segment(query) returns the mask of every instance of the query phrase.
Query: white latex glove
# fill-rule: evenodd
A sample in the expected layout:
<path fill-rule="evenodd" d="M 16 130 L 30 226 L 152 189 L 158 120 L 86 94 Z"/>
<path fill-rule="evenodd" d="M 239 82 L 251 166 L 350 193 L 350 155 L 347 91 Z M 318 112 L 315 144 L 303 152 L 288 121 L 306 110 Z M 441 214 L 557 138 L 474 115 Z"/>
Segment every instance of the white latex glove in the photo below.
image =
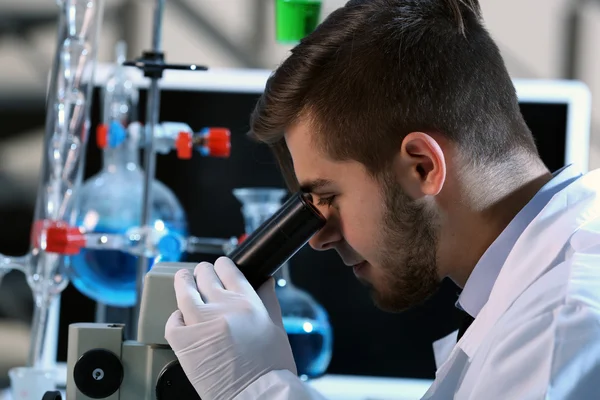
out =
<path fill-rule="evenodd" d="M 279 304 L 276 297 L 272 278 L 255 291 L 237 267 L 229 258 L 221 257 L 213 265 L 204 261 L 196 267 L 193 276 L 186 270 L 180 270 L 175 275 L 174 284 L 178 307 L 166 323 L 165 337 L 175 353 L 185 373 L 202 400 L 231 400 L 249 385 L 263 375 L 274 370 L 288 370 L 297 375 L 296 368 L 288 338 L 283 326 Z"/>

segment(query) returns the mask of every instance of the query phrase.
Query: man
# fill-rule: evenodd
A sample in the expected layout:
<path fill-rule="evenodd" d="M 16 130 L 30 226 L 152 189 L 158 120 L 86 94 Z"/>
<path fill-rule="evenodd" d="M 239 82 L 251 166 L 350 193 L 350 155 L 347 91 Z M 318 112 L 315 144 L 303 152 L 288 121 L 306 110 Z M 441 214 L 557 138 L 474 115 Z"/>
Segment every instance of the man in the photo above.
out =
<path fill-rule="evenodd" d="M 600 187 L 600 171 L 582 175 L 571 166 L 551 174 L 540 159 L 531 134 L 519 110 L 516 94 L 498 49 L 483 26 L 477 0 L 356 0 L 337 10 L 296 47 L 270 79 L 252 118 L 252 135 L 273 147 L 291 189 L 308 191 L 328 222 L 309 242 L 317 250 L 334 249 L 362 282 L 369 286 L 377 306 L 398 313 L 422 302 L 437 290 L 441 280 L 448 276 L 463 289 L 457 304 L 466 314 L 464 330 L 435 345 L 438 371 L 425 399 L 591 399 L 600 393 Z M 181 272 L 176 275 L 175 286 L 179 308 L 166 325 L 166 336 L 202 400 L 253 399 L 291 400 L 320 398 L 298 380 L 271 282 L 254 291 L 228 258 L 220 258 L 215 264 L 199 263 L 194 276 Z"/>

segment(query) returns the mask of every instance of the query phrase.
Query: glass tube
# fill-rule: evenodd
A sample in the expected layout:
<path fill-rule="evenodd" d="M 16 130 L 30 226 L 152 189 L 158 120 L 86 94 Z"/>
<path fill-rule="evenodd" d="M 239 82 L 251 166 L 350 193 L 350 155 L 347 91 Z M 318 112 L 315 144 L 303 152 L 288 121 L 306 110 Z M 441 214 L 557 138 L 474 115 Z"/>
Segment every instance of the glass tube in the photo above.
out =
<path fill-rule="evenodd" d="M 22 256 L 16 257 L 6 256 L 0 253 L 0 285 L 1 285 L 3 277 L 12 270 L 18 270 L 24 272 L 27 264 L 29 261 L 29 256 Z"/>
<path fill-rule="evenodd" d="M 34 298 L 35 307 L 32 328 L 32 340 L 28 362 L 29 366 L 37 367 L 41 360 L 49 306 L 55 295 L 59 294 L 69 283 L 65 275 L 65 255 L 45 252 L 45 237 L 44 228 L 60 222 L 72 225 L 75 221 L 74 197 L 83 175 L 84 158 L 90 124 L 89 117 L 97 50 L 97 40 L 102 16 L 103 0 L 58 0 L 59 12 L 58 39 L 47 99 L 47 116 L 42 168 L 37 196 L 29 264 L 26 273 Z"/>

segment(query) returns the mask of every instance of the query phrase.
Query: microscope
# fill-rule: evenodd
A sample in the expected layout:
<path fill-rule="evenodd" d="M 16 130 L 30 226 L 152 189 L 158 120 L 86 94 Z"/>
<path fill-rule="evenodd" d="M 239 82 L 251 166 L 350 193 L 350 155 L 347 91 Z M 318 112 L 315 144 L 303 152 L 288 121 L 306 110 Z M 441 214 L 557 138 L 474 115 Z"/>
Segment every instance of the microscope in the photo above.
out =
<path fill-rule="evenodd" d="M 105 399 L 110 400 L 196 400 L 200 398 L 186 376 L 175 355 L 164 338 L 165 322 L 177 308 L 173 282 L 176 271 L 186 268 L 193 271 L 197 263 L 172 263 L 164 262 L 157 264 L 145 275 L 138 326 L 137 341 L 124 340 L 124 324 L 76 323 L 69 326 L 66 399 L 71 400 Z M 249 236 L 228 255 L 238 267 L 255 289 L 268 279 L 324 226 L 326 220 L 313 204 L 311 196 L 304 193 L 296 193 L 285 202 L 282 207 Z M 59 392 L 47 392 L 42 400 L 62 400 Z"/>

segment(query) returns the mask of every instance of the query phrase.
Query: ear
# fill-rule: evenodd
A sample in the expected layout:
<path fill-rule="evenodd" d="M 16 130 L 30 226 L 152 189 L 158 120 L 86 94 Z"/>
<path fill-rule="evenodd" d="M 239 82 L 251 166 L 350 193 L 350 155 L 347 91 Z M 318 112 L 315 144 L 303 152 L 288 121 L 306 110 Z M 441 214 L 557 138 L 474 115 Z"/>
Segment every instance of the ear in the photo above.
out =
<path fill-rule="evenodd" d="M 398 172 L 404 188 L 411 197 L 416 199 L 425 196 L 434 196 L 440 193 L 446 178 L 446 164 L 443 150 L 438 142 L 431 135 L 420 132 L 412 132 L 405 137 L 401 145 L 397 166 L 400 170 Z"/>

